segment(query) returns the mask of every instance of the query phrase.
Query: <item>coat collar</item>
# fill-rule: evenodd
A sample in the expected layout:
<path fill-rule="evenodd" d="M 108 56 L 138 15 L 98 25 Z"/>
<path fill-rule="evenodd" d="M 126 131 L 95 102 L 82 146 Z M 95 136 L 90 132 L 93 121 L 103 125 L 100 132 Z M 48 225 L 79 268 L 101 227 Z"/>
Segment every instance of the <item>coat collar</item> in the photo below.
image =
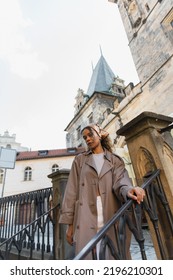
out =
<path fill-rule="evenodd" d="M 111 151 L 110 153 L 107 149 L 103 149 L 104 151 L 104 158 L 105 158 L 109 161 L 111 162 Z M 92 151 L 90 150 L 86 151 L 85 154 L 86 156 L 92 154 Z"/>
<path fill-rule="evenodd" d="M 105 174 L 111 169 L 112 169 L 112 165 L 113 166 L 111 162 L 111 154 L 108 150 L 104 149 L 104 157 L 106 160 L 104 162 L 103 166 L 99 175 L 99 179 L 100 178 Z M 85 153 L 85 156 L 89 156 L 88 157 L 85 162 L 87 164 L 93 168 L 96 169 L 95 166 L 95 164 L 92 156 L 92 152 L 93 151 L 89 150 Z"/>

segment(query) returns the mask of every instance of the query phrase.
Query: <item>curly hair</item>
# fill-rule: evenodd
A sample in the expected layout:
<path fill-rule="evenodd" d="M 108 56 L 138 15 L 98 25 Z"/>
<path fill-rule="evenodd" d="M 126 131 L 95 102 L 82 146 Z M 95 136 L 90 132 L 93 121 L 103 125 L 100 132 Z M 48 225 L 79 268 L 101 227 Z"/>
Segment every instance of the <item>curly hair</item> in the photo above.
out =
<path fill-rule="evenodd" d="M 103 147 L 112 153 L 113 151 L 113 147 L 111 139 L 108 135 L 107 137 L 106 137 L 102 139 L 101 138 L 101 143 L 102 147 Z"/>

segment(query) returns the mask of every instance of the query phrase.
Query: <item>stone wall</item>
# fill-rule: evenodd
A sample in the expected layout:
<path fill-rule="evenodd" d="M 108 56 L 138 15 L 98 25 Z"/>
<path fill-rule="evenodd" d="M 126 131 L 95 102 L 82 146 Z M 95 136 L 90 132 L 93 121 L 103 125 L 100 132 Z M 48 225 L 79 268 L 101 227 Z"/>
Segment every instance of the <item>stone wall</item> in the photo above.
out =
<path fill-rule="evenodd" d="M 167 26 L 171 26 L 171 22 L 172 16 L 170 16 L 173 5 L 173 0 L 168 1 L 164 1 L 150 0 L 146 2 L 142 0 L 130 1 L 122 0 L 118 0 L 118 6 L 127 35 L 129 41 L 129 45 L 140 81 L 144 84 L 162 65 L 168 61 L 173 54 L 173 44 L 170 38 L 167 33 Z M 132 22 L 133 14 L 138 13 L 140 13 L 141 19 L 139 25 L 135 26 Z M 130 3 L 135 2 L 136 8 L 130 9 L 129 4 L 126 4 L 126 2 Z M 132 9 L 136 9 L 136 12 L 134 13 Z M 167 16 L 168 20 L 164 20 Z"/>
<path fill-rule="evenodd" d="M 148 0 L 147 2 L 140 0 L 131 1 L 133 0 L 112 0 L 111 2 L 117 3 L 129 42 L 129 44 L 137 72 L 140 79 L 140 83 L 133 87 L 128 86 L 125 90 L 126 96 L 119 105 L 114 108 L 115 117 L 108 123 L 104 122 L 105 127 L 116 141 L 115 147 L 122 147 L 125 143 L 121 138 L 117 139 L 116 131 L 119 129 L 122 124 L 124 125 L 144 111 L 148 111 L 169 116 L 173 114 L 173 50 L 173 41 L 171 38 L 170 34 L 173 30 L 171 23 L 173 20 L 173 0 L 167 1 Z M 135 25 L 132 18 L 134 12 L 135 19 L 139 12 L 139 21 Z"/>

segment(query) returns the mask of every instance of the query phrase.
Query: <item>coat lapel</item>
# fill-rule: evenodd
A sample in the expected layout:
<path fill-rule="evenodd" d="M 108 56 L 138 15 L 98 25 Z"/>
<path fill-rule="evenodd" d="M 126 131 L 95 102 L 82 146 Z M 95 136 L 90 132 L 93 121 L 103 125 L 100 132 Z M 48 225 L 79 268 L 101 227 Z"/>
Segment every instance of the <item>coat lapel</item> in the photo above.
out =
<path fill-rule="evenodd" d="M 91 167 L 95 170 L 96 170 L 96 168 L 94 160 L 92 156 L 92 152 L 90 155 L 91 156 L 88 156 L 85 163 Z"/>
<path fill-rule="evenodd" d="M 109 153 L 106 149 L 105 151 L 104 158 L 105 158 L 103 166 L 100 173 L 99 178 L 103 177 L 104 175 L 112 169 L 111 156 L 110 151 Z M 87 164 L 95 170 L 96 170 L 96 168 L 94 160 L 92 156 L 92 153 L 91 152 L 87 152 L 88 156 L 89 155 L 86 160 L 86 164 Z"/>
<path fill-rule="evenodd" d="M 109 160 L 108 161 L 106 157 L 102 168 L 100 173 L 99 178 L 103 177 L 104 175 L 112 169 L 112 164 Z"/>

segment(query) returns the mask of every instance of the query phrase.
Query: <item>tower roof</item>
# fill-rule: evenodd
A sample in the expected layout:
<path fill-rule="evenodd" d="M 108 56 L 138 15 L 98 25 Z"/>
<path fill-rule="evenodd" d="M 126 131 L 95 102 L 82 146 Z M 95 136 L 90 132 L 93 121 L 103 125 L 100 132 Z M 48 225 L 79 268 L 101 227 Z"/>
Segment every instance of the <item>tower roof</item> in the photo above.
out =
<path fill-rule="evenodd" d="M 106 61 L 102 54 L 96 66 L 93 71 L 93 72 L 89 85 L 87 92 L 87 94 L 89 97 L 95 92 L 109 92 L 109 90 L 113 81 L 115 76 L 113 72 Z"/>

